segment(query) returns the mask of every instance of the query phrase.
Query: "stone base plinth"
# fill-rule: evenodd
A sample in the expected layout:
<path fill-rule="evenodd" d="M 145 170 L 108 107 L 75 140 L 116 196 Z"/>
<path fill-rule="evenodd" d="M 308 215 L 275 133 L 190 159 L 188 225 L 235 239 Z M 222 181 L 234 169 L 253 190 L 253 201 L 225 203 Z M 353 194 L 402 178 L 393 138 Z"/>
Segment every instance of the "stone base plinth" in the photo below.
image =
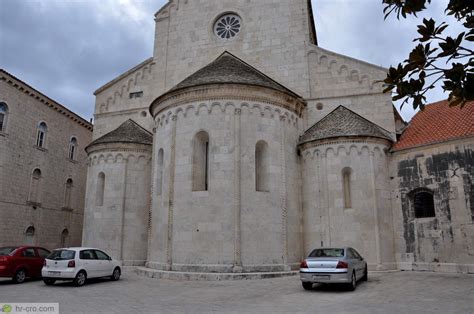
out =
<path fill-rule="evenodd" d="M 151 278 L 173 280 L 203 281 L 239 280 L 244 280 L 265 279 L 283 277 L 298 275 L 298 271 L 267 272 L 243 273 L 211 273 L 189 272 L 168 271 L 158 270 L 142 267 L 138 267 L 134 270 L 138 275 Z"/>

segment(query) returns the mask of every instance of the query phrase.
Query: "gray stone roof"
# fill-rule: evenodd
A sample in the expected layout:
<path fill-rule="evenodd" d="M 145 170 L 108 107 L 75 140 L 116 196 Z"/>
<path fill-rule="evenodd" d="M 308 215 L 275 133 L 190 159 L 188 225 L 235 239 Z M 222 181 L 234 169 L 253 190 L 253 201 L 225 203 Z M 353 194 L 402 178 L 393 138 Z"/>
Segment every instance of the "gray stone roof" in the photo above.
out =
<path fill-rule="evenodd" d="M 132 143 L 139 144 L 152 145 L 153 141 L 153 135 L 134 121 L 130 119 L 121 125 L 116 129 L 108 133 L 92 142 L 88 147 L 98 144 L 115 143 Z"/>
<path fill-rule="evenodd" d="M 169 91 L 170 92 L 186 88 L 204 85 L 217 84 L 240 84 L 260 86 L 269 88 L 283 92 L 294 96 L 300 98 L 297 94 L 275 81 L 242 60 L 228 52 L 225 52 L 217 58 L 217 59 L 188 77 Z"/>
<path fill-rule="evenodd" d="M 352 111 L 343 106 L 340 106 L 333 111 L 306 131 L 300 138 L 300 144 L 324 139 L 348 136 L 356 136 L 373 137 L 385 139 L 393 141 L 390 132 L 380 127 Z"/>

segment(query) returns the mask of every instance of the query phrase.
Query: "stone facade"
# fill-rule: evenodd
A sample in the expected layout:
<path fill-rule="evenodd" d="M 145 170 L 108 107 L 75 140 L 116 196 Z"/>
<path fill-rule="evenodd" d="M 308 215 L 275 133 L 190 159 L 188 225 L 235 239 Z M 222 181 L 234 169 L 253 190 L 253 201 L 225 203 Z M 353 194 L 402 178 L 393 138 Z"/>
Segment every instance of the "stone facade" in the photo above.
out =
<path fill-rule="evenodd" d="M 86 185 L 87 155 L 83 149 L 92 139 L 92 125 L 67 109 L 5 71 L 0 69 L 0 103 L 5 104 L 8 108 L 0 133 L 0 220 L 2 224 L 2 232 L 0 232 L 0 246 L 30 244 L 52 249 L 63 246 L 81 245 L 85 193 Z M 38 130 L 41 123 L 45 123 L 46 127 L 41 143 L 38 142 Z M 73 155 L 71 155 L 71 141 L 74 137 L 76 141 Z"/>
<path fill-rule="evenodd" d="M 89 148 L 89 165 L 85 220 L 84 244 L 107 248 L 126 263 L 144 265 L 162 271 L 234 273 L 268 271 L 282 271 L 298 268 L 300 259 L 316 246 L 351 245 L 367 258 L 370 269 L 390 269 L 405 268 L 413 249 L 403 230 L 410 224 L 400 214 L 407 210 L 403 202 L 397 203 L 402 191 L 412 185 L 395 175 L 395 168 L 406 158 L 416 158 L 390 151 L 405 125 L 378 81 L 385 77 L 386 69 L 322 49 L 317 44 L 310 0 L 286 1 L 211 0 L 205 1 L 172 0 L 155 14 L 156 36 L 153 56 L 96 91 L 94 142 Z M 126 120 L 131 120 L 154 135 L 151 144 L 116 139 L 106 144 L 100 143 L 123 129 Z M 226 15 L 237 29 L 231 38 L 223 38 L 215 29 Z M 473 261 L 459 236 L 459 258 L 445 258 L 453 263 L 471 265 Z M 106 173 L 104 203 L 99 206 L 95 203 L 101 186 L 100 173 Z M 469 235 L 471 230 L 453 222 L 442 227 Z M 136 137 L 141 132 L 136 129 L 123 138 Z M 459 197 L 454 210 L 465 210 Z M 434 259 L 428 254 L 418 255 L 419 260 Z M 141 159 L 132 173 L 128 167 Z"/>

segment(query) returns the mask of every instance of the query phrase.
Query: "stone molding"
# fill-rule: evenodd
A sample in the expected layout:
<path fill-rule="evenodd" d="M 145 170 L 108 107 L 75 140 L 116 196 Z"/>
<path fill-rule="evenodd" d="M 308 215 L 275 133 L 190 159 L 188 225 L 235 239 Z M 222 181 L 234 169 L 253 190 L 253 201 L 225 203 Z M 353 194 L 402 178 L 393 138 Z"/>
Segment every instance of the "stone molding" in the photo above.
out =
<path fill-rule="evenodd" d="M 300 119 L 306 106 L 305 101 L 275 90 L 268 88 L 258 86 L 235 84 L 214 84 L 188 88 L 167 94 L 156 99 L 150 106 L 150 112 L 155 119 L 164 111 L 186 104 L 213 101 L 218 103 L 223 100 L 229 100 L 231 99 L 243 102 L 258 102 L 283 108 L 294 113 Z M 221 111 L 225 112 L 225 108 L 220 107 Z M 198 115 L 200 106 L 195 113 Z M 210 109 L 210 113 L 214 106 L 213 104 Z"/>
<path fill-rule="evenodd" d="M 87 164 L 89 167 L 97 165 L 103 163 L 121 163 L 126 161 L 131 162 L 132 158 L 136 158 L 135 162 L 138 163 L 144 159 L 148 165 L 152 160 L 150 151 L 129 151 L 119 150 L 114 152 L 108 151 L 103 153 L 99 152 L 92 154 L 89 158 Z"/>

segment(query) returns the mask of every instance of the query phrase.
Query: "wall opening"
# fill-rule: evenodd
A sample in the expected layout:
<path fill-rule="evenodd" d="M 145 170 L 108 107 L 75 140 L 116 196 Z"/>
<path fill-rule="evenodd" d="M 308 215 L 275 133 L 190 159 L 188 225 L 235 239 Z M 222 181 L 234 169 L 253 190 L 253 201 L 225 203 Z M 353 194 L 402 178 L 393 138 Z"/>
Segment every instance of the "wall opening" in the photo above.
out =
<path fill-rule="evenodd" d="M 77 139 L 74 137 L 72 137 L 69 144 L 69 152 L 68 156 L 70 160 L 76 160 L 77 143 Z"/>
<path fill-rule="evenodd" d="M 69 232 L 67 228 L 63 230 L 61 234 L 60 245 L 61 248 L 64 248 L 68 246 L 69 241 Z"/>
<path fill-rule="evenodd" d="M 37 132 L 36 145 L 37 146 L 44 149 L 46 142 L 47 126 L 45 122 L 41 122 L 38 126 Z"/>
<path fill-rule="evenodd" d="M 8 108 L 7 104 L 3 102 L 0 102 L 0 132 L 4 132 L 6 129 L 7 122 Z"/>
<path fill-rule="evenodd" d="M 29 196 L 28 198 L 29 202 L 34 203 L 40 203 L 40 194 L 42 175 L 41 170 L 37 168 L 33 171 L 30 182 Z"/>
<path fill-rule="evenodd" d="M 351 192 L 352 194 L 351 188 L 352 190 L 351 181 L 352 169 L 347 167 L 342 170 L 343 193 L 344 203 L 344 208 L 348 209 L 353 207 L 352 206 L 352 197 Z"/>
<path fill-rule="evenodd" d="M 67 179 L 65 186 L 64 203 L 64 207 L 70 209 L 68 208 L 72 208 L 71 205 L 71 201 L 73 185 L 73 181 L 70 177 L 69 179 Z"/>
<path fill-rule="evenodd" d="M 260 141 L 256 144 L 255 153 L 255 169 L 256 187 L 256 191 L 265 192 L 269 191 L 270 178 L 269 180 L 269 168 L 270 160 L 268 144 L 264 141 Z"/>
<path fill-rule="evenodd" d="M 97 181 L 96 194 L 96 206 L 103 206 L 104 202 L 105 186 L 105 175 L 102 171 L 101 173 L 99 173 Z"/>
<path fill-rule="evenodd" d="M 203 131 L 197 133 L 193 141 L 193 153 L 192 186 L 192 191 L 208 191 L 209 185 L 209 136 L 207 132 Z"/>
<path fill-rule="evenodd" d="M 157 193 L 158 195 L 162 195 L 163 184 L 164 160 L 164 153 L 163 149 L 160 149 L 158 153 L 157 162 Z"/>
<path fill-rule="evenodd" d="M 35 228 L 32 226 L 30 226 L 26 229 L 25 234 L 25 243 L 28 245 L 34 245 L 35 243 Z"/>
<path fill-rule="evenodd" d="M 425 190 L 416 190 L 411 193 L 412 195 L 412 199 L 415 217 L 416 218 L 426 218 L 435 217 L 434 199 L 433 195 L 431 191 Z"/>

